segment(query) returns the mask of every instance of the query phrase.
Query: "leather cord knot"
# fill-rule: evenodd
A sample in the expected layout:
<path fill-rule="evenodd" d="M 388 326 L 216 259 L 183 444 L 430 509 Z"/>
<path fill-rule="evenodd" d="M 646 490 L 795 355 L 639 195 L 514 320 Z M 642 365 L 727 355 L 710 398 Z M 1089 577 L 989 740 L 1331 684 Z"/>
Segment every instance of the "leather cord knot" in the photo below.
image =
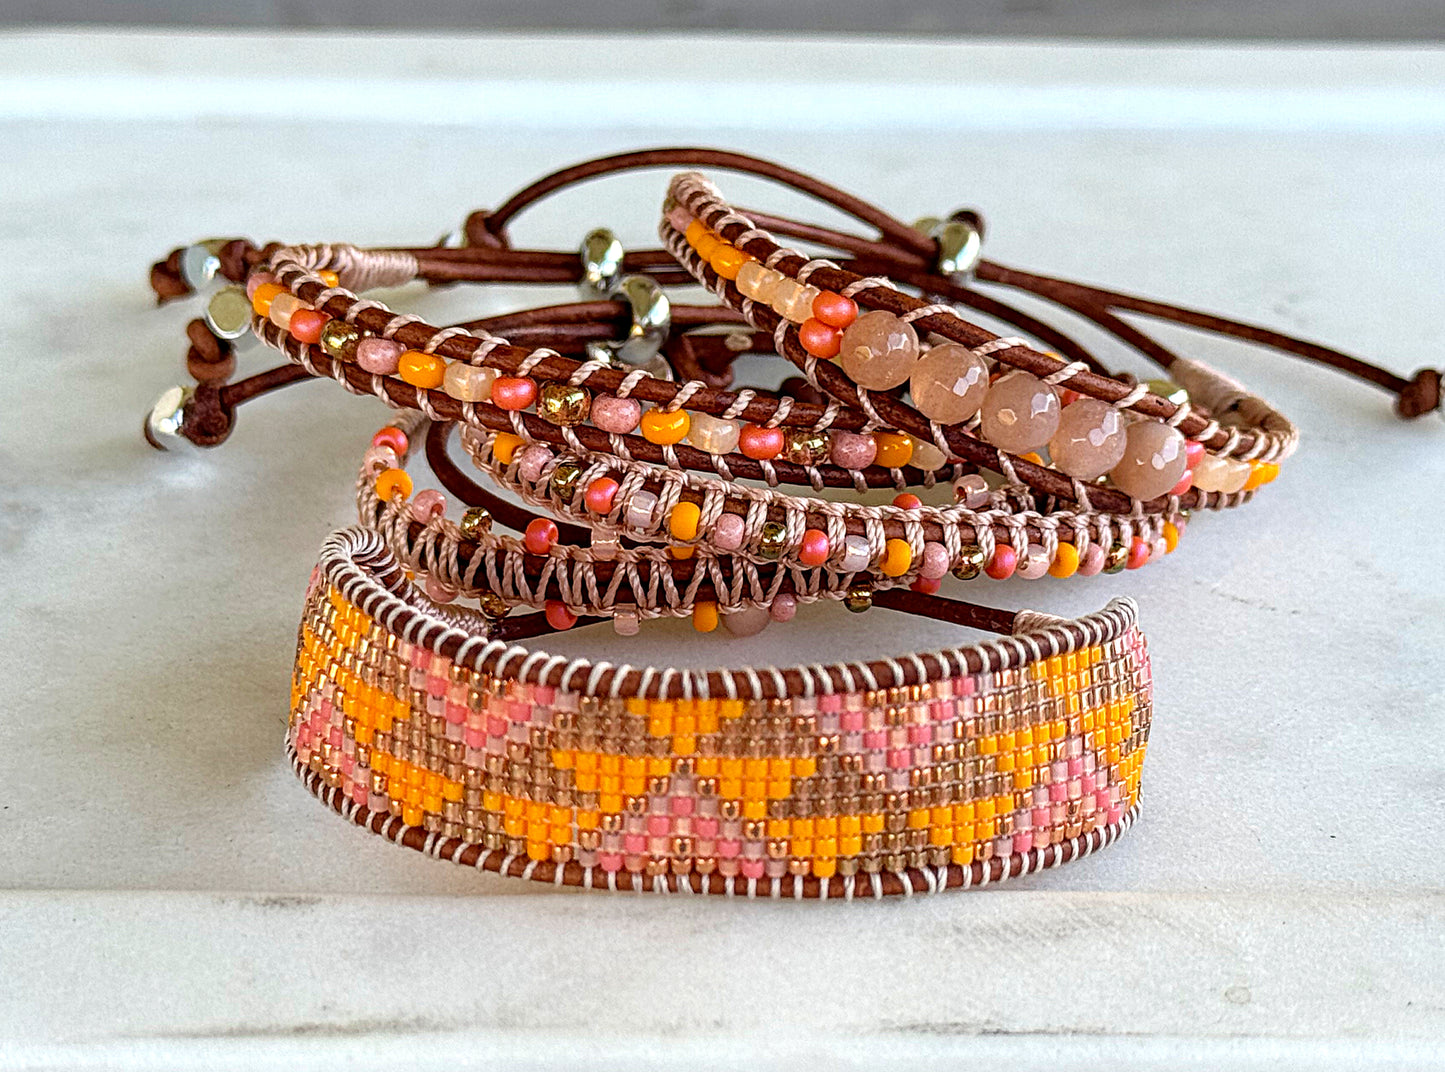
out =
<path fill-rule="evenodd" d="M 1401 390 L 1395 406 L 1397 414 L 1404 419 L 1413 419 L 1440 408 L 1442 399 L 1441 393 L 1442 373 L 1429 367 L 1418 371 L 1410 382 Z"/>
<path fill-rule="evenodd" d="M 216 384 L 197 384 L 194 396 L 186 407 L 184 415 L 183 433 L 192 443 L 202 447 L 215 447 L 226 440 L 234 427 L 234 406 L 224 400 Z"/>
<path fill-rule="evenodd" d="M 463 226 L 463 233 L 468 245 L 500 250 L 509 249 L 510 245 L 503 229 L 493 229 L 489 210 L 480 209 L 469 214 Z"/>

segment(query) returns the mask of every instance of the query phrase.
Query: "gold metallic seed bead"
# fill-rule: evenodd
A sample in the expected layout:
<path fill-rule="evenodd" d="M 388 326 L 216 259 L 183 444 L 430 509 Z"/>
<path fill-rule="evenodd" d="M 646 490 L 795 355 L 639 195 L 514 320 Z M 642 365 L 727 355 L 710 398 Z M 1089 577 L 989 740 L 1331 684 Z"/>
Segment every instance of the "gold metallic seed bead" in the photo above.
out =
<path fill-rule="evenodd" d="M 582 472 L 581 468 L 572 463 L 564 462 L 554 467 L 550 479 L 550 489 L 552 494 L 560 503 L 570 503 L 574 497 L 581 478 Z"/>
<path fill-rule="evenodd" d="M 824 432 L 808 429 L 787 429 L 784 433 L 783 448 L 780 455 L 784 460 L 802 465 L 810 465 L 827 457 L 829 450 L 829 439 Z"/>
<path fill-rule="evenodd" d="M 758 554 L 764 558 L 773 559 L 780 557 L 786 541 L 786 528 L 781 522 L 770 521 L 763 524 L 760 534 L 758 546 Z"/>
<path fill-rule="evenodd" d="M 957 579 L 964 580 L 975 579 L 983 569 L 986 563 L 986 558 L 982 550 L 975 545 L 965 545 L 960 552 L 959 559 L 952 572 Z"/>
<path fill-rule="evenodd" d="M 492 619 L 499 620 L 506 617 L 511 609 L 506 600 L 495 592 L 488 591 L 480 594 L 478 598 L 479 606 L 483 614 Z"/>
<path fill-rule="evenodd" d="M 862 613 L 872 608 L 873 594 L 873 587 L 871 583 L 864 581 L 854 583 L 849 586 L 844 597 L 844 605 L 850 611 L 856 613 Z"/>
<path fill-rule="evenodd" d="M 1129 555 L 1129 548 L 1123 542 L 1115 542 L 1107 553 L 1105 558 L 1104 573 L 1116 574 L 1125 569 Z"/>
<path fill-rule="evenodd" d="M 648 877 L 655 877 L 665 875 L 669 867 L 669 861 L 666 859 L 649 858 L 646 862 L 645 867 L 645 872 Z"/>
<path fill-rule="evenodd" d="M 695 869 L 699 874 L 706 875 L 713 873 L 716 869 L 717 862 L 715 857 L 706 856 L 697 858 L 694 863 Z"/>
<path fill-rule="evenodd" d="M 361 333 L 352 325 L 341 320 L 331 319 L 322 328 L 319 339 L 321 347 L 327 354 L 336 359 L 349 359 L 353 354 Z"/>
<path fill-rule="evenodd" d="M 459 528 L 463 537 L 470 540 L 477 540 L 492 528 L 492 517 L 487 509 L 480 507 L 472 507 L 465 511 L 459 524 Z"/>
<path fill-rule="evenodd" d="M 536 406 L 538 415 L 549 422 L 558 425 L 569 426 L 578 424 L 585 420 L 590 410 L 590 396 L 584 387 L 565 383 L 550 383 L 543 386 L 539 393 Z"/>

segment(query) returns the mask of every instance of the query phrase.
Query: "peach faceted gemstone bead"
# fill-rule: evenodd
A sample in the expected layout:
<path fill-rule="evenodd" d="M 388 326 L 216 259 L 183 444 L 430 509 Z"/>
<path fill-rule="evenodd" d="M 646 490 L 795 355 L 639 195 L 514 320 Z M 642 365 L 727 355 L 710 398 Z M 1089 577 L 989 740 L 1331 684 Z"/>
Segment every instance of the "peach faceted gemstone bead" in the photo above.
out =
<path fill-rule="evenodd" d="M 1019 454 L 1039 449 L 1049 442 L 1059 427 L 1061 412 L 1060 402 L 1053 388 L 1032 374 L 1022 371 L 1013 371 L 1000 378 L 988 389 L 982 404 L 981 430 L 984 438 L 992 445 L 1010 453 Z"/>
<path fill-rule="evenodd" d="M 1176 429 L 1158 421 L 1140 419 L 1127 427 L 1125 452 L 1110 474 L 1115 486 L 1134 498 L 1147 501 L 1166 494 L 1179 483 L 1187 468 L 1186 442 L 1184 436 Z"/>
<path fill-rule="evenodd" d="M 909 378 L 918 359 L 919 345 L 917 334 L 911 325 L 891 313 L 881 310 L 874 310 L 860 316 L 843 332 L 839 360 L 846 374 L 857 384 L 869 390 L 886 390 L 899 386 Z"/>
<path fill-rule="evenodd" d="M 1057 431 L 1049 442 L 1050 455 L 1055 466 L 1064 473 L 1082 481 L 1091 481 L 1110 471 L 1122 459 L 1126 446 L 1126 429 L 1124 419 L 1116 408 L 1098 399 L 1081 397 L 1063 408 Z"/>
<path fill-rule="evenodd" d="M 910 379 L 910 389 L 915 407 L 927 418 L 947 425 L 965 422 L 979 410 L 989 385 L 988 368 L 983 360 L 967 348 L 956 343 L 946 343 L 934 347 L 925 353 L 913 367 Z"/>

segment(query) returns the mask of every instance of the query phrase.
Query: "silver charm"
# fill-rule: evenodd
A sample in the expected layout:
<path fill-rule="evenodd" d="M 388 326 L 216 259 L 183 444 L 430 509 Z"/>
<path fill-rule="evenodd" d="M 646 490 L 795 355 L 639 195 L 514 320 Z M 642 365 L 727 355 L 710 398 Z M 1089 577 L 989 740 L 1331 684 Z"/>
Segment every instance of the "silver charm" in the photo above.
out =
<path fill-rule="evenodd" d="M 617 341 L 589 343 L 588 350 L 590 358 L 643 368 L 654 376 L 670 379 L 672 370 L 660 352 L 670 333 L 671 323 L 670 301 L 660 285 L 650 278 L 642 275 L 624 276 L 609 293 L 609 297 L 624 299 L 629 305 L 632 315 L 632 323 L 626 337 Z"/>
<path fill-rule="evenodd" d="M 984 226 L 982 218 L 975 210 L 961 208 L 944 221 L 934 217 L 924 217 L 914 222 L 914 227 L 936 240 L 938 247 L 936 270 L 956 284 L 962 286 L 969 285 L 983 254 Z"/>
<path fill-rule="evenodd" d="M 619 239 L 608 228 L 596 228 L 585 235 L 579 251 L 583 272 L 579 287 L 584 298 L 590 298 L 610 296 L 621 280 L 624 249 Z"/>
<path fill-rule="evenodd" d="M 161 394 L 147 415 L 144 425 L 144 433 L 147 440 L 155 449 L 168 450 L 191 445 L 184 435 L 183 431 L 186 408 L 194 397 L 194 387 L 172 386 Z"/>
<path fill-rule="evenodd" d="M 253 309 L 244 288 L 231 284 L 219 290 L 210 298 L 205 313 L 205 320 L 212 333 L 221 339 L 234 340 L 246 335 L 251 328 Z"/>

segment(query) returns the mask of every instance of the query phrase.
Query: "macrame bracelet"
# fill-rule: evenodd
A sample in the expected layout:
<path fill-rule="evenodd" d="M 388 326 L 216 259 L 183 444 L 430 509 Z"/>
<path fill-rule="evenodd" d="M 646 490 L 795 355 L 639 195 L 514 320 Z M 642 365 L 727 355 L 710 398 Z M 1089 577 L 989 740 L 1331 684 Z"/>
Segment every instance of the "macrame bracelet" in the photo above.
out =
<path fill-rule="evenodd" d="M 287 741 L 297 772 L 316 795 L 358 825 L 443 860 L 560 885 L 671 892 L 845 898 L 979 886 L 1069 861 L 1109 843 L 1134 820 L 1152 707 L 1149 659 L 1131 602 L 1116 599 L 1101 612 L 1071 622 L 1023 613 L 1011 616 L 1013 635 L 971 646 L 859 663 L 722 671 L 684 671 L 572 660 L 490 638 L 439 612 L 410 585 L 376 533 L 351 529 L 328 539 L 308 591 L 299 640 Z"/>

